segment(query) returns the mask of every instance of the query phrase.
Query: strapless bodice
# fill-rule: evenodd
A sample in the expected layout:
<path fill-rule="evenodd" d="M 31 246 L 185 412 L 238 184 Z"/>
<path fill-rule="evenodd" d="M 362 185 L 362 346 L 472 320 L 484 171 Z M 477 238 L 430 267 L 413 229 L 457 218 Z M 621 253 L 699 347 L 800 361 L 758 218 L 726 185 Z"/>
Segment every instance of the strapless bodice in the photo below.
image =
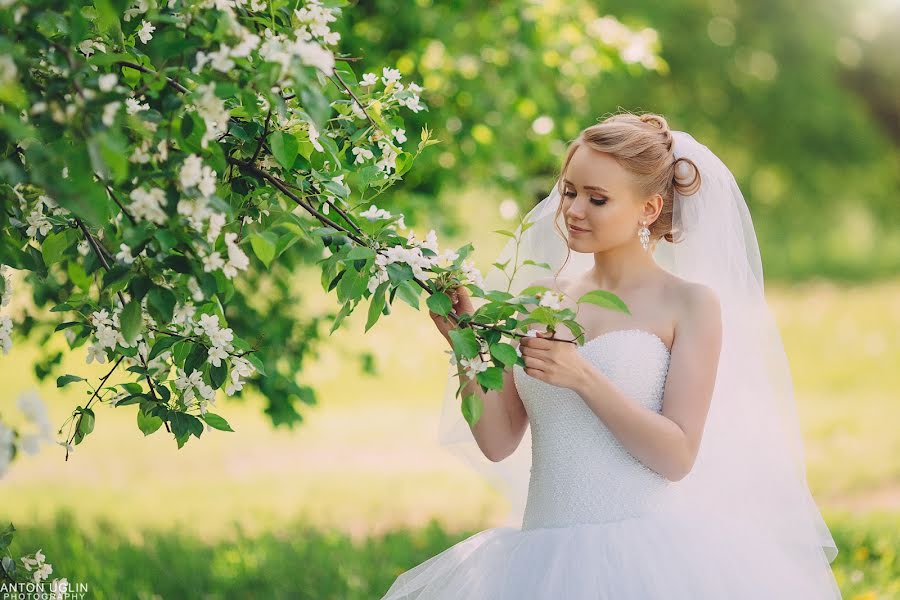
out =
<path fill-rule="evenodd" d="M 528 414 L 532 443 L 532 466 L 522 528 L 556 527 L 580 523 L 607 522 L 644 514 L 662 500 L 670 482 L 631 455 L 577 393 L 570 389 L 552 385 L 528 375 L 521 366 L 515 365 L 512 370 L 516 387 Z M 625 329 L 604 332 L 577 349 L 632 400 L 651 410 L 660 412 L 671 352 L 655 333 L 641 329 Z"/>

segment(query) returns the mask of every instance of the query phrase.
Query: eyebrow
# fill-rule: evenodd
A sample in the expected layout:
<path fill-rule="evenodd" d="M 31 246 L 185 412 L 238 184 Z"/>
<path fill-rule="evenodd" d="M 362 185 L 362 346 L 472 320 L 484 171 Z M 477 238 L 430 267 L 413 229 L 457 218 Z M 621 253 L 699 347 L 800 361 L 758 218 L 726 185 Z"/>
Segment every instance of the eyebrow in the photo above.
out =
<path fill-rule="evenodd" d="M 609 193 L 609 191 L 604 188 L 597 186 L 592 186 L 588 185 L 583 187 L 586 189 L 591 189 L 600 191 L 605 193 Z M 574 183 L 566 179 L 564 179 L 564 183 L 572 185 L 573 187 L 577 187 Z"/>

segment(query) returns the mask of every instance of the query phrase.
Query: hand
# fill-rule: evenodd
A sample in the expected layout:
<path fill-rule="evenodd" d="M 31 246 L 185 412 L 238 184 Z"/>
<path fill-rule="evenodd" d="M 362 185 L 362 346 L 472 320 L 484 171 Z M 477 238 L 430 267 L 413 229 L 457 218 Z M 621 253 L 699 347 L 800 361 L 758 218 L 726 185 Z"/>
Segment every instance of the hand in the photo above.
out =
<path fill-rule="evenodd" d="M 519 345 L 525 365 L 524 372 L 530 376 L 556 386 L 572 389 L 580 388 L 584 383 L 591 369 L 591 365 L 577 350 L 576 343 L 559 340 L 548 339 L 551 334 L 547 332 L 538 332 L 536 337 L 522 337 Z"/>
<path fill-rule="evenodd" d="M 453 304 L 452 309 L 454 313 L 458 315 L 467 314 L 472 314 L 475 310 L 470 298 L 468 289 L 463 286 L 459 286 L 447 291 Z M 437 314 L 429 310 L 429 314 L 443 337 L 450 343 L 449 331 L 457 328 L 456 324 L 449 318 Z"/>

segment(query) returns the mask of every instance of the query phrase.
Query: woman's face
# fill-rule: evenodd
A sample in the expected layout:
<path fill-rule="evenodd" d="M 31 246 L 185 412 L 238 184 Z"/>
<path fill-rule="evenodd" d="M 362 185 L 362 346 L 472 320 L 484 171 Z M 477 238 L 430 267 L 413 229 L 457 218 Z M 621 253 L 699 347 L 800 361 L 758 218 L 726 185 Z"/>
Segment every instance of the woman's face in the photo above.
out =
<path fill-rule="evenodd" d="M 599 252 L 628 242 L 640 244 L 638 233 L 642 216 L 641 204 L 634 193 L 629 173 L 615 161 L 611 155 L 580 145 L 572 156 L 563 179 L 564 194 L 561 200 L 561 208 L 567 227 L 568 245 L 574 250 L 581 252 Z M 572 231 L 572 225 L 587 231 Z M 647 219 L 648 227 L 652 221 Z"/>

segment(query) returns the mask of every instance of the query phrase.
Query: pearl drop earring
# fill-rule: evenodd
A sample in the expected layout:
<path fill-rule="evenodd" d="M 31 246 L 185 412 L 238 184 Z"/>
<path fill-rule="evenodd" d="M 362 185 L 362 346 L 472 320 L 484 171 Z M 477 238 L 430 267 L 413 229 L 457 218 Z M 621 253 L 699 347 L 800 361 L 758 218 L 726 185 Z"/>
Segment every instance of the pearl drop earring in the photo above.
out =
<path fill-rule="evenodd" d="M 650 230 L 646 226 L 646 221 L 642 220 L 641 223 L 642 227 L 640 228 L 638 232 L 643 249 L 647 252 L 649 245 Z"/>

